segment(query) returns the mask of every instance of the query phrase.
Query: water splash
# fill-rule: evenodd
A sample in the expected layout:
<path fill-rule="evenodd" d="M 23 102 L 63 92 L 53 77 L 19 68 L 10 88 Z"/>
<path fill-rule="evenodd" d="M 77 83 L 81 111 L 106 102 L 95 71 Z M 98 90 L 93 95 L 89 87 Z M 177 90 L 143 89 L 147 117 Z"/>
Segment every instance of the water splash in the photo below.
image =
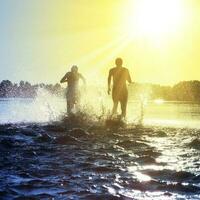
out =
<path fill-rule="evenodd" d="M 146 125 L 181 127 L 190 127 L 199 128 L 200 110 L 200 104 L 190 104 L 165 102 L 161 104 L 158 104 L 153 101 L 151 101 L 148 95 L 150 93 L 143 91 L 137 93 L 136 100 L 129 100 L 127 111 L 127 123 L 133 124 Z M 66 116 L 66 102 L 65 95 L 60 96 L 52 94 L 43 88 L 39 88 L 36 96 L 34 99 L 28 98 L 0 98 L 0 124 L 15 123 L 48 123 L 54 121 L 62 121 L 63 117 Z M 87 90 L 82 90 L 82 95 L 80 109 L 76 111 L 81 116 L 87 117 L 91 121 L 105 122 L 111 112 L 112 106 L 112 98 L 108 96 L 104 87 L 88 86 Z"/>
<path fill-rule="evenodd" d="M 37 92 L 37 96 L 33 99 L 29 98 L 25 98 L 5 99 L 3 104 L 1 104 L 1 109 L 0 122 L 1 124 L 10 123 L 24 123 L 32 122 L 43 123 L 51 121 L 59 120 L 63 113 L 66 109 L 65 107 L 66 107 L 64 98 L 57 96 L 53 95 L 49 92 L 43 88 L 39 88 Z"/>
<path fill-rule="evenodd" d="M 85 113 L 89 116 L 95 120 L 96 119 L 104 119 L 108 116 L 110 112 L 109 108 L 111 108 L 111 103 L 108 98 L 105 92 L 101 87 L 97 88 L 93 87 L 95 88 L 90 87 L 82 93 L 81 103 L 80 110 L 81 111 Z"/>
<path fill-rule="evenodd" d="M 39 88 L 37 91 L 37 94 L 35 98 L 10 98 L 0 99 L 0 111 L 1 109 L 0 118 L 0 124 L 15 123 L 46 123 L 54 121 L 61 121 L 67 114 L 66 112 L 67 108 L 65 94 L 61 96 L 51 94 L 50 92 L 43 88 Z M 108 115 L 109 109 L 107 108 L 111 107 L 110 102 L 106 97 L 106 93 L 100 88 L 90 86 L 86 89 L 81 88 L 82 93 L 81 96 L 81 102 L 78 108 L 73 111 L 78 114 L 82 113 L 89 118 L 93 120 L 99 120 L 104 118 Z"/>

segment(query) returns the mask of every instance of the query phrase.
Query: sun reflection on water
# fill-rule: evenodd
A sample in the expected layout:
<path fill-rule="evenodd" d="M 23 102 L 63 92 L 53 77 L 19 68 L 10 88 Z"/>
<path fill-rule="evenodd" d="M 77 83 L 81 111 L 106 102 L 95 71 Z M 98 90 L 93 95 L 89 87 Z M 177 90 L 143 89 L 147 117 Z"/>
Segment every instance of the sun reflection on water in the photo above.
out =
<path fill-rule="evenodd" d="M 151 179 L 151 177 L 147 175 L 143 174 L 139 172 L 135 172 L 135 174 L 138 180 L 142 182 L 144 181 L 144 182 L 152 180 Z"/>
<path fill-rule="evenodd" d="M 155 99 L 154 102 L 155 103 L 159 105 L 164 103 L 165 101 L 162 99 Z"/>
<path fill-rule="evenodd" d="M 127 168 L 129 173 L 134 175 L 139 181 L 143 182 L 144 180 L 144 182 L 152 180 L 151 179 L 151 177 L 147 175 L 141 173 L 137 171 L 136 172 L 137 168 L 136 166 L 130 166 L 128 167 Z"/>

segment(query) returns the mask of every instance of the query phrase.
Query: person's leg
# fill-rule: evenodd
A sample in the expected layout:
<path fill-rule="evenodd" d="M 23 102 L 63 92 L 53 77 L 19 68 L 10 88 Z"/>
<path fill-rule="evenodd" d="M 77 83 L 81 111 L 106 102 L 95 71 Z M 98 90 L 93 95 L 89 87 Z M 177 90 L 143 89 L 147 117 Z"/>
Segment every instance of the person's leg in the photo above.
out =
<path fill-rule="evenodd" d="M 73 105 L 72 101 L 71 100 L 67 100 L 67 111 L 68 115 L 72 113 Z"/>
<path fill-rule="evenodd" d="M 124 101 L 120 101 L 121 107 L 121 117 L 124 118 L 126 117 L 127 101 L 128 100 L 122 100 Z"/>
<path fill-rule="evenodd" d="M 121 117 L 124 118 L 126 117 L 127 101 L 128 101 L 128 91 L 126 90 L 124 90 L 122 98 L 120 102 L 121 106 Z"/>
<path fill-rule="evenodd" d="M 72 110 L 71 100 L 72 101 L 71 95 L 71 91 L 68 87 L 67 90 L 66 96 L 67 104 L 67 113 L 69 116 Z"/>
<path fill-rule="evenodd" d="M 73 113 L 74 109 L 75 107 L 76 109 L 76 102 L 77 104 L 76 99 L 77 101 L 76 90 L 74 88 L 70 88 L 72 89 L 68 90 L 67 96 L 68 112 L 69 115 Z"/>
<path fill-rule="evenodd" d="M 113 101 L 113 107 L 112 112 L 112 116 L 116 114 L 117 114 L 118 102 L 119 101 Z"/>
<path fill-rule="evenodd" d="M 114 89 L 113 87 L 112 92 L 112 97 L 113 103 L 112 116 L 117 114 L 118 102 L 119 102 L 118 97 L 118 93 L 115 87 Z"/>
<path fill-rule="evenodd" d="M 74 105 L 76 112 L 80 109 L 81 101 L 80 103 L 81 97 L 81 95 L 79 91 L 76 93 L 75 101 L 74 99 Z"/>

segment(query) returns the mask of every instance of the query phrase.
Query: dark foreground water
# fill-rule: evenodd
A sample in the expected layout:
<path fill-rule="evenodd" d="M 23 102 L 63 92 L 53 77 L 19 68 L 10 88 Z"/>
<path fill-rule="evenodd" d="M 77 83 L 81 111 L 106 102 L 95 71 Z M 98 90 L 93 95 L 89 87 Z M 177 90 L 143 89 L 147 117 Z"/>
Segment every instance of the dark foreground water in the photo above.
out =
<path fill-rule="evenodd" d="M 131 126 L 119 128 L 112 124 L 110 129 L 109 126 L 91 124 L 87 122 L 83 126 L 83 121 L 74 122 L 67 118 L 64 122 L 56 123 L 47 125 L 37 124 L 20 124 L 0 125 L 0 199 L 4 200 L 11 199 L 74 199 L 84 199 L 88 200 L 103 199 L 107 200 L 151 199 L 200 199 L 200 140 L 198 139 L 200 135 L 200 130 L 196 129 L 147 127 L 137 127 Z"/>

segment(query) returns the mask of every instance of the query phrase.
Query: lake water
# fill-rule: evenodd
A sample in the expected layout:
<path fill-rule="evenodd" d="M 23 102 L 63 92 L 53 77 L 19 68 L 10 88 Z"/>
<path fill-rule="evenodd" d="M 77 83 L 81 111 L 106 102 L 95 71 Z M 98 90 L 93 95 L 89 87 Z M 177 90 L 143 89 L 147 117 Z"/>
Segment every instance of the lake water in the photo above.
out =
<path fill-rule="evenodd" d="M 145 102 L 142 106 L 140 101 L 133 101 L 129 102 L 127 112 L 127 118 L 128 122 L 133 123 L 137 123 L 141 118 L 143 111 L 143 123 L 147 125 L 171 126 L 174 127 L 185 127 L 200 128 L 200 104 L 195 103 L 181 102 L 167 102 L 159 100 L 155 101 Z M 66 103 L 65 99 L 61 98 L 43 95 L 35 99 L 13 98 L 0 98 L 0 124 L 11 123 L 34 122 L 40 122 L 40 123 L 60 120 L 66 111 Z M 86 104 L 94 104 L 89 106 L 90 107 L 87 111 L 87 105 L 85 112 L 97 112 L 93 114 L 101 115 L 102 102 L 98 101 L 95 104 L 90 102 L 86 102 Z M 108 110 L 112 107 L 112 101 L 106 98 L 106 102 L 102 105 Z M 91 110 L 92 106 L 94 110 Z"/>
<path fill-rule="evenodd" d="M 160 100 L 142 103 L 138 101 L 129 102 L 128 109 L 128 126 L 119 128 L 106 126 L 97 120 L 93 120 L 93 116 L 99 116 L 106 107 L 106 113 L 112 104 L 111 100 L 102 98 L 97 99 L 87 98 L 83 100 L 82 110 L 91 114 L 87 119 L 79 117 L 71 118 L 64 117 L 66 108 L 65 99 L 53 96 L 43 91 L 34 99 L 0 99 L 0 199 L 5 200 L 15 199 L 68 200 L 94 200 L 98 199 L 113 200 L 164 200 L 200 199 L 200 131 L 199 127 L 200 111 L 199 104 L 180 102 L 164 102 Z M 142 117 L 144 126 L 134 126 Z"/>

